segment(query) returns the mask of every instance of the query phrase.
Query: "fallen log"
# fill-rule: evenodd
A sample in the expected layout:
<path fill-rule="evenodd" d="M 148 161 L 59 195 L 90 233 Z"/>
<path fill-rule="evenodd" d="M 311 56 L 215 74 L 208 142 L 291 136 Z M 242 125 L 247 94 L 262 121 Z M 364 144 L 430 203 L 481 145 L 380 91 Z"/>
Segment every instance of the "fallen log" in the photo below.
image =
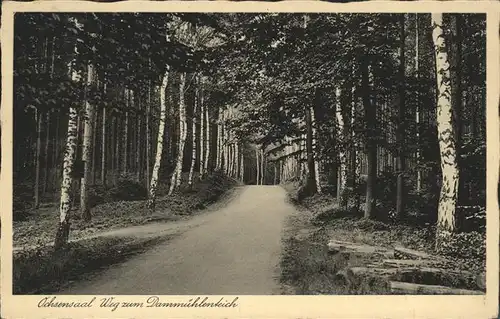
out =
<path fill-rule="evenodd" d="M 415 250 L 402 247 L 394 247 L 394 254 L 395 258 L 400 259 L 432 259 L 437 257 L 433 256 L 425 252 Z"/>
<path fill-rule="evenodd" d="M 354 275 L 360 275 L 381 276 L 388 276 L 396 274 L 399 270 L 396 268 L 384 268 L 364 267 L 351 267 L 350 269 Z"/>
<path fill-rule="evenodd" d="M 373 246 L 366 244 L 339 241 L 335 240 L 330 240 L 327 245 L 330 253 L 349 252 L 360 253 L 375 254 L 379 254 L 383 255 L 387 257 L 393 257 L 393 251 L 389 249 L 382 247 Z"/>
<path fill-rule="evenodd" d="M 391 281 L 390 284 L 391 292 L 406 294 L 425 294 L 448 295 L 483 295 L 485 292 L 473 290 L 459 289 L 436 285 L 428 285 L 409 283 L 405 282 Z"/>
<path fill-rule="evenodd" d="M 382 262 L 384 266 L 386 266 L 396 268 L 421 268 L 427 266 L 439 264 L 435 262 L 430 260 L 416 260 L 394 259 L 387 259 Z"/>

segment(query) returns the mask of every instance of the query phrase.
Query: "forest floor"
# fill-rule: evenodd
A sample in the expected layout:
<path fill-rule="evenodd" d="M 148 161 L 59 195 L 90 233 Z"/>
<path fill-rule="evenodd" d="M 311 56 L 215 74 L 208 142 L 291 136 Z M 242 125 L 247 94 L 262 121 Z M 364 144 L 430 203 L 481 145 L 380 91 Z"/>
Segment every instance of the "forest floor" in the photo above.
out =
<path fill-rule="evenodd" d="M 103 203 L 95 206 L 92 210 L 92 220 L 87 224 L 80 219 L 76 211 L 72 211 L 72 221 L 70 234 L 70 243 L 66 249 L 57 253 L 51 248 L 57 225 L 58 217 L 56 203 L 45 204 L 38 209 L 30 211 L 27 217 L 20 221 L 13 221 L 13 294 L 33 294 L 54 292 L 72 281 L 79 280 L 92 272 L 123 261 L 133 255 L 140 253 L 157 244 L 171 239 L 186 229 L 190 227 L 189 221 L 192 217 L 216 208 L 230 198 L 231 190 L 237 185 L 237 181 L 221 176 L 211 176 L 195 184 L 192 189 L 182 189 L 170 196 L 160 195 L 156 202 L 156 209 L 152 212 L 145 208 L 146 201 L 120 201 Z"/>
<path fill-rule="evenodd" d="M 404 224 L 394 224 L 368 220 L 361 217 L 338 213 L 338 207 L 333 197 L 326 195 L 316 195 L 298 202 L 296 195 L 298 185 L 290 183 L 283 186 L 289 193 L 289 200 L 298 207 L 298 211 L 288 218 L 283 239 L 284 250 L 281 262 L 282 273 L 281 282 L 290 288 L 288 293 L 309 295 L 325 294 L 483 294 L 485 290 L 484 260 L 473 260 L 466 258 L 444 256 L 434 253 L 432 232 L 427 228 Z"/>

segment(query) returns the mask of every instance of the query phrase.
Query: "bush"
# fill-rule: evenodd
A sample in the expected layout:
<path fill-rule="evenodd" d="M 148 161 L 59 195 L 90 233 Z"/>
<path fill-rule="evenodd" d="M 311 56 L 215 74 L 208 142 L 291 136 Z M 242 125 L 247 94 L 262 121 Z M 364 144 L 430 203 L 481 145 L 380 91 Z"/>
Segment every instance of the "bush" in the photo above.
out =
<path fill-rule="evenodd" d="M 126 175 L 122 175 L 118 180 L 115 186 L 108 190 L 108 195 L 111 201 L 119 201 L 123 200 L 125 201 L 142 200 L 147 198 L 147 190 L 145 186 L 140 182 L 136 181 L 134 177 Z"/>
<path fill-rule="evenodd" d="M 353 212 L 352 209 L 347 209 L 336 207 L 334 208 L 330 207 L 326 207 L 321 210 L 312 217 L 311 221 L 313 225 L 319 225 L 331 223 L 332 221 L 336 219 L 357 216 L 356 212 Z"/>
<path fill-rule="evenodd" d="M 26 184 L 14 184 L 13 193 L 13 221 L 20 221 L 24 220 L 29 216 L 29 212 L 33 207 L 33 188 Z"/>
<path fill-rule="evenodd" d="M 437 252 L 441 254 L 449 256 L 456 257 L 479 259 L 484 260 L 486 256 L 486 235 L 478 232 L 469 232 L 467 233 L 464 232 L 452 234 L 448 240 L 442 242 L 442 246 L 438 248 Z"/>
<path fill-rule="evenodd" d="M 88 204 L 90 208 L 94 207 L 98 205 L 106 202 L 109 201 L 109 197 L 107 189 L 102 185 L 91 185 L 93 186 L 89 187 L 88 194 Z"/>

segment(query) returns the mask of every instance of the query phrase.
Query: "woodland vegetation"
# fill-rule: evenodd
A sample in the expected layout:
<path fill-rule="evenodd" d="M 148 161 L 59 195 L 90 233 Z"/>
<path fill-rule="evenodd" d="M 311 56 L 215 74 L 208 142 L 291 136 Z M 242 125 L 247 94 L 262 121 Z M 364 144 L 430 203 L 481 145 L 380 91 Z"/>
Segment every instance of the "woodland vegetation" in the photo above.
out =
<path fill-rule="evenodd" d="M 334 200 L 335 207 L 318 212 L 325 221 L 339 214 L 391 224 L 430 227 L 435 252 L 484 259 L 486 176 L 486 47 L 485 14 L 208 14 L 98 13 L 60 14 L 22 13 L 15 16 L 14 117 L 14 221 L 30 220 L 47 203 L 57 202 L 57 230 L 53 234 L 56 251 L 67 245 L 72 218 L 89 225 L 97 206 L 110 201 L 146 200 L 135 212 L 147 215 L 158 210 L 158 199 L 187 193 L 199 182 L 218 174 L 249 184 L 297 184 L 295 199 L 300 202 L 317 196 Z"/>

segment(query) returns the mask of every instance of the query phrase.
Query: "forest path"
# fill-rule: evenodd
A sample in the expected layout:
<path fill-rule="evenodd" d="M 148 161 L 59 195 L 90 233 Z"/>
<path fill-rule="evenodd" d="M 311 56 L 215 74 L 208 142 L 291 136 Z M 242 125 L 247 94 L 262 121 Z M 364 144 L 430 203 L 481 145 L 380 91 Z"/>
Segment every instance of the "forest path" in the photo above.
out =
<path fill-rule="evenodd" d="M 281 237 L 286 216 L 295 211 L 294 207 L 286 201 L 286 191 L 278 186 L 245 186 L 224 206 L 212 212 L 194 217 L 181 235 L 123 263 L 109 268 L 88 281 L 76 283 L 57 294 L 221 294 L 280 294 L 279 275 L 279 262 L 281 250 Z"/>

